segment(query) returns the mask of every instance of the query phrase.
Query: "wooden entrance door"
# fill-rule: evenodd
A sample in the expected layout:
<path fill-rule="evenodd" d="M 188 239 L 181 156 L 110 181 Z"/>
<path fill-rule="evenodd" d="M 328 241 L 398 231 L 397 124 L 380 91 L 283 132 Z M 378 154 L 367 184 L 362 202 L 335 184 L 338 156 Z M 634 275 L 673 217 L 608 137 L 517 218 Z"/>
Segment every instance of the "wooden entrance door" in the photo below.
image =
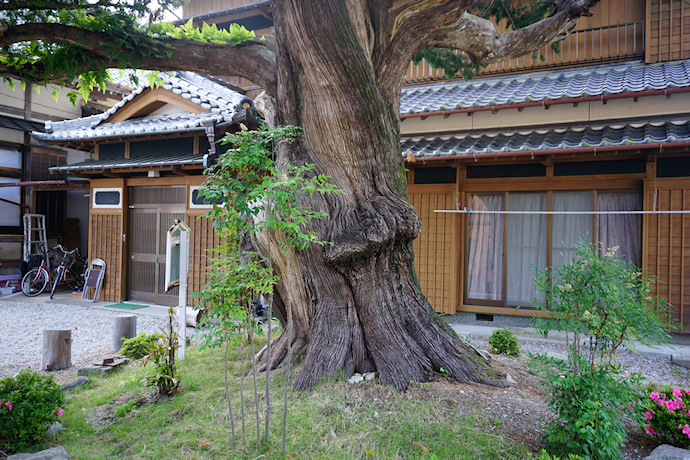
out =
<path fill-rule="evenodd" d="M 167 187 L 130 187 L 129 224 L 129 245 L 128 300 L 139 301 L 174 306 L 178 304 L 178 287 L 166 293 L 164 293 L 166 231 L 176 219 L 184 220 L 185 216 L 186 187 L 182 186 L 169 186 Z"/>

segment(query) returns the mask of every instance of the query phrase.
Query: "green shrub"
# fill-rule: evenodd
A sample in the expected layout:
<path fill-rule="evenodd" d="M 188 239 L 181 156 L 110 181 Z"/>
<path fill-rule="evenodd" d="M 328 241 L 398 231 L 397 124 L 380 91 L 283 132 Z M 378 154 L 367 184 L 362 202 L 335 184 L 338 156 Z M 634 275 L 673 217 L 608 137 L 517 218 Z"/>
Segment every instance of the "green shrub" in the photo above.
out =
<path fill-rule="evenodd" d="M 492 333 L 489 339 L 489 343 L 493 352 L 501 354 L 506 354 L 512 356 L 519 356 L 520 351 L 517 339 L 513 333 L 513 332 L 508 329 L 495 329 Z"/>
<path fill-rule="evenodd" d="M 657 438 L 668 444 L 686 448 L 690 447 L 690 398 L 690 388 L 650 385 L 644 389 L 643 396 L 636 407 L 645 432 L 649 435 Z"/>
<path fill-rule="evenodd" d="M 532 458 L 536 460 L 582 460 L 582 457 L 578 455 L 570 454 L 566 457 L 561 458 L 561 457 L 550 455 L 546 450 L 542 449 L 536 457 L 530 453 L 528 454 L 528 458 Z"/>
<path fill-rule="evenodd" d="M 54 382 L 52 376 L 43 376 L 29 369 L 25 369 L 15 376 L 0 380 L 0 450 L 7 452 L 16 452 L 23 448 L 36 443 L 42 439 L 48 426 L 57 420 L 62 413 L 65 397 L 59 386 Z"/>
<path fill-rule="evenodd" d="M 620 447 L 626 438 L 623 414 L 631 407 L 631 403 L 636 397 L 638 376 L 632 376 L 630 381 L 623 380 L 623 367 L 614 365 L 598 365 L 591 369 L 584 363 L 572 367 L 568 362 L 539 356 L 531 363 L 542 377 L 541 383 L 546 391 L 546 399 L 549 405 L 559 416 L 560 422 L 547 427 L 547 435 L 544 443 L 549 452 L 561 455 L 577 454 L 586 459 L 609 460 L 622 458 Z"/>
<path fill-rule="evenodd" d="M 669 324 L 669 303 L 650 295 L 650 281 L 635 267 L 616 255 L 617 248 L 609 249 L 601 255 L 591 243 L 579 242 L 573 260 L 554 271 L 538 270 L 535 279 L 538 291 L 545 294 L 545 302 L 534 307 L 549 314 L 535 321 L 538 331 L 545 335 L 550 330 L 565 331 L 568 348 L 568 359 L 564 361 L 538 356 L 531 361 L 542 378 L 541 383 L 547 391 L 548 404 L 560 415 L 561 423 L 548 427 L 547 450 L 559 454 L 577 454 L 587 459 L 621 459 L 620 447 L 625 440 L 623 421 L 624 412 L 631 412 L 640 387 L 640 376 L 625 376 L 623 367 L 614 363 L 613 355 L 617 348 L 632 341 L 637 341 L 647 345 L 668 340 L 667 328 Z"/>
<path fill-rule="evenodd" d="M 149 354 L 150 350 L 162 336 L 156 333 L 148 334 L 145 332 L 141 332 L 138 336 L 127 339 L 123 339 L 123 344 L 120 350 L 120 355 L 134 359 L 139 359 Z"/>

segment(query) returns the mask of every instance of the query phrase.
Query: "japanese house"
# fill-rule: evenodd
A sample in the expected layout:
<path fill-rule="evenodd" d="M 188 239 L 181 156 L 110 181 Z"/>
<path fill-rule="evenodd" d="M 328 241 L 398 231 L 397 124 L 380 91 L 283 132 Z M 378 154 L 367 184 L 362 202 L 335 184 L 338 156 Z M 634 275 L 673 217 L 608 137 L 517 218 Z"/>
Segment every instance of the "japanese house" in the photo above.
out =
<path fill-rule="evenodd" d="M 52 167 L 50 171 L 88 179 L 90 184 L 89 217 L 89 258 L 103 258 L 107 267 L 101 298 L 110 301 L 132 300 L 176 306 L 178 299 L 177 288 L 169 292 L 164 292 L 165 254 L 165 233 L 177 218 L 191 226 L 189 292 L 203 288 L 205 273 L 206 249 L 216 246 L 219 241 L 209 220 L 196 218 L 208 212 L 208 208 L 198 190 L 203 181 L 203 157 L 213 147 L 223 151 L 226 147 L 214 144 L 226 132 L 238 129 L 239 124 L 256 125 L 252 101 L 242 90 L 220 80 L 187 72 L 176 72 L 172 74 L 160 73 L 163 85 L 152 88 L 148 82 L 143 83 L 105 113 L 69 121 L 45 123 L 45 133 L 33 133 L 41 141 L 88 152 L 93 157 L 85 161 Z"/>
<path fill-rule="evenodd" d="M 567 260 L 579 238 L 603 243 L 605 247 L 619 246 L 628 259 L 656 277 L 655 292 L 669 299 L 682 332 L 690 331 L 690 216 L 656 211 L 690 211 L 690 5 L 668 0 L 602 0 L 555 52 L 549 46 L 524 57 L 491 65 L 470 81 L 447 80 L 424 62 L 409 65 L 401 102 L 402 154 L 408 168 L 408 194 L 423 223 L 422 235 L 414 244 L 418 274 L 422 287 L 435 310 L 444 313 L 464 311 L 480 314 L 534 315 L 529 305 L 535 295 L 532 266 L 555 267 Z M 156 98 L 151 90 L 140 90 L 121 105 L 92 120 L 49 125 L 43 138 L 66 145 L 88 147 L 94 152 L 94 161 L 52 169 L 91 178 L 90 254 L 109 253 L 119 273 L 110 272 L 106 299 L 160 299 L 154 279 L 148 281 L 150 292 L 140 298 L 138 283 L 146 277 L 159 279 L 160 233 L 164 214 L 184 215 L 190 224 L 203 225 L 191 217 L 200 214 L 192 205 L 193 187 L 202 182 L 200 157 L 209 146 L 198 118 L 206 117 L 188 108 L 201 96 L 190 95 L 181 106 L 190 112 L 178 121 L 170 111 L 173 100 Z M 186 20 L 224 25 L 234 22 L 270 34 L 272 21 L 269 1 L 195 0 L 185 8 Z M 194 229 L 195 261 L 214 238 L 207 229 Z M 145 241 L 152 246 L 139 250 L 142 235 L 134 234 L 142 219 L 151 219 L 157 230 Z M 247 80 L 221 76 L 253 97 L 261 90 Z M 215 132 L 238 113 L 235 104 L 217 105 L 217 110 L 233 109 L 213 123 Z M 181 94 L 187 87 L 170 80 L 157 94 Z M 521 214 L 472 214 L 435 212 L 460 210 L 517 211 Z M 202 264 L 197 264 L 189 283 L 200 286 Z M 578 211 L 584 214 L 547 214 L 556 211 Z M 103 207 L 98 197 L 117 202 Z M 184 152 L 175 150 L 184 143 L 190 144 Z M 126 242 L 109 236 L 127 235 Z M 630 211 L 626 214 L 613 214 L 609 211 Z"/>

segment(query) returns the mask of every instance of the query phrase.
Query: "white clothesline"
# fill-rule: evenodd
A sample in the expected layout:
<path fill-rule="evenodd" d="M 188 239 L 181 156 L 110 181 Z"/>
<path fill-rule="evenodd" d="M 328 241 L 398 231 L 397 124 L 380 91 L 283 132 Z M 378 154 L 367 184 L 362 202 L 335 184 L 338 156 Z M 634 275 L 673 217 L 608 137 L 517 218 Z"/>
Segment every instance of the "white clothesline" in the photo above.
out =
<path fill-rule="evenodd" d="M 630 214 L 634 215 L 649 214 L 690 214 L 690 210 L 674 211 L 622 211 L 624 210 L 616 211 L 535 211 L 486 211 L 463 208 L 465 209 L 451 210 L 433 210 L 437 213 L 450 213 L 473 214 L 510 214 L 533 215 L 599 215 L 622 214 Z"/>

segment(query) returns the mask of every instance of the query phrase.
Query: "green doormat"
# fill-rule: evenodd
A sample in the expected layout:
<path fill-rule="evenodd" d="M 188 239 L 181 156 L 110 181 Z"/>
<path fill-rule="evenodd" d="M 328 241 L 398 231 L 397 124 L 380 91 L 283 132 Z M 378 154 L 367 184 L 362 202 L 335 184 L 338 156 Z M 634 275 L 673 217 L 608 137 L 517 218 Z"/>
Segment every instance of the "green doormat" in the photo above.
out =
<path fill-rule="evenodd" d="M 127 310 L 133 310 L 142 308 L 146 308 L 148 306 L 143 305 L 131 304 L 122 302 L 116 304 L 108 305 L 105 307 L 111 308 L 115 308 Z"/>

